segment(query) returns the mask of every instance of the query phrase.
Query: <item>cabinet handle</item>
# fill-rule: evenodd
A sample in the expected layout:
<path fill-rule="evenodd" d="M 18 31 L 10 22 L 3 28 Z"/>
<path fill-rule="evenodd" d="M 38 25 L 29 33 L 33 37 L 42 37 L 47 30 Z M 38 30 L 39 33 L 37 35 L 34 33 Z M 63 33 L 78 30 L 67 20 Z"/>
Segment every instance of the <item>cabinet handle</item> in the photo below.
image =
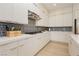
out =
<path fill-rule="evenodd" d="M 11 50 L 13 50 L 19 47 L 25 46 L 23 44 L 18 46 L 17 46 L 10 49 Z"/>

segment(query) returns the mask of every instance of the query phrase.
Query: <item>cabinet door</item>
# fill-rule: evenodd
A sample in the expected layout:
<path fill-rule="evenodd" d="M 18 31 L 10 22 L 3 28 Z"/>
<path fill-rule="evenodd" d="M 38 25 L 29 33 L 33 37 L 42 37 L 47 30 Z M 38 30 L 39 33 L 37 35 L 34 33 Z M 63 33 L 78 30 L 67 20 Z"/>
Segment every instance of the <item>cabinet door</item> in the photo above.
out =
<path fill-rule="evenodd" d="M 19 42 L 18 51 L 18 56 L 26 56 L 27 52 L 25 51 L 27 50 L 26 47 L 25 42 L 26 44 L 26 40 L 22 39 L 23 40 L 17 41 Z"/>
<path fill-rule="evenodd" d="M 73 14 L 74 20 L 75 18 L 78 19 L 79 17 L 79 4 L 74 4 L 73 7 Z"/>
<path fill-rule="evenodd" d="M 7 22 L 17 23 L 24 24 L 28 24 L 28 17 L 27 4 L 21 3 L 3 3 L 1 4 L 0 5 L 0 9 L 1 7 L 0 12 L 0 21 Z"/>
<path fill-rule="evenodd" d="M 36 3 L 31 3 L 27 4 L 28 11 L 29 10 L 39 15 L 39 8 L 34 4 Z"/>
<path fill-rule="evenodd" d="M 14 14 L 14 4 L 8 3 L 1 3 L 0 6 L 0 21 L 7 22 L 11 22 L 15 20 L 13 18 Z"/>
<path fill-rule="evenodd" d="M 61 14 L 56 14 L 58 15 L 52 15 L 50 16 L 50 20 L 49 25 L 52 26 L 63 26 L 62 22 L 63 24 L 63 18 Z"/>
<path fill-rule="evenodd" d="M 18 54 L 18 48 L 16 47 L 12 47 L 14 48 L 6 49 L 7 50 L 3 53 L 7 53 L 7 56 L 17 56 Z"/>
<path fill-rule="evenodd" d="M 50 17 L 49 21 L 49 25 L 52 26 L 56 26 L 56 16 L 54 15 Z"/>
<path fill-rule="evenodd" d="M 28 15 L 27 4 L 21 3 L 15 3 L 14 6 L 14 18 L 15 22 L 23 24 L 28 24 Z"/>
<path fill-rule="evenodd" d="M 57 16 L 56 14 L 56 21 L 55 19 L 56 23 L 55 21 L 56 26 L 63 26 L 62 22 L 63 24 L 63 19 L 62 14 L 58 14 Z"/>
<path fill-rule="evenodd" d="M 0 51 L 0 56 L 17 56 L 18 55 L 18 51 L 17 53 L 18 49 L 16 48 L 12 48 L 14 49 L 4 49 Z"/>
<path fill-rule="evenodd" d="M 4 45 L 0 46 L 1 47 L 0 51 L 1 49 L 1 54 L 5 56 L 17 56 L 18 54 L 18 42 L 14 42 Z"/>
<path fill-rule="evenodd" d="M 38 14 L 41 19 L 40 20 L 36 20 L 36 26 L 47 26 L 48 24 L 47 25 L 48 21 L 47 23 L 48 18 L 47 20 L 48 16 L 47 18 L 48 13 L 46 16 L 46 14 L 40 7 L 35 4 L 28 4 L 27 8 L 28 6 L 28 10 L 29 10 L 37 14 L 37 16 Z"/>
<path fill-rule="evenodd" d="M 72 49 L 71 50 L 73 56 L 76 56 L 77 54 L 77 52 L 76 47 L 77 49 L 76 44 L 72 39 L 71 43 L 72 41 L 71 45 Z"/>
<path fill-rule="evenodd" d="M 50 33 L 43 33 L 37 36 L 39 37 L 37 38 L 39 45 L 38 43 L 39 48 L 38 46 L 38 51 L 44 47 L 49 41 L 48 34 Z"/>
<path fill-rule="evenodd" d="M 73 39 L 73 44 L 72 44 L 74 48 L 73 47 L 74 51 L 71 51 L 75 53 L 73 55 L 79 56 L 79 44 L 75 41 Z"/>
<path fill-rule="evenodd" d="M 63 26 L 72 26 L 72 20 L 73 22 L 72 17 L 72 12 L 68 12 L 68 13 L 63 14 L 62 18 L 63 16 L 63 21 L 62 19 L 63 22 Z"/>
<path fill-rule="evenodd" d="M 36 13 L 40 16 L 41 19 L 40 20 L 36 20 L 36 26 L 44 26 L 45 22 L 44 21 L 44 16 L 41 10 L 39 9 L 37 10 L 40 12 Z"/>
<path fill-rule="evenodd" d="M 39 46 L 38 45 L 39 43 L 35 37 L 33 38 L 26 39 L 22 41 L 20 41 L 24 43 L 24 45 L 22 46 L 23 50 L 22 48 L 21 50 L 21 46 L 19 52 L 22 53 L 20 52 L 24 53 L 19 55 L 21 55 L 32 56 L 36 54 Z"/>
<path fill-rule="evenodd" d="M 24 52 L 27 50 L 24 51 L 24 44 L 21 44 L 20 42 L 20 45 L 18 41 L 18 44 L 15 46 L 11 48 L 7 49 L 7 53 L 8 51 L 9 55 L 14 56 L 24 56 Z M 23 42 L 22 41 L 22 43 L 23 43 Z"/>
<path fill-rule="evenodd" d="M 48 26 L 49 24 L 48 17 L 46 16 L 42 16 L 44 17 L 40 17 L 41 19 L 36 21 L 36 26 Z"/>
<path fill-rule="evenodd" d="M 20 44 L 19 46 L 18 44 L 18 56 L 25 56 L 25 53 L 27 49 L 25 49 L 24 44 Z"/>
<path fill-rule="evenodd" d="M 79 47 L 77 43 L 72 39 L 71 41 L 70 39 L 69 51 L 70 55 L 75 56 L 79 56 Z"/>
<path fill-rule="evenodd" d="M 39 50 L 45 46 L 49 41 L 49 38 L 48 40 L 46 36 L 43 37 L 39 38 L 38 37 L 39 43 Z"/>

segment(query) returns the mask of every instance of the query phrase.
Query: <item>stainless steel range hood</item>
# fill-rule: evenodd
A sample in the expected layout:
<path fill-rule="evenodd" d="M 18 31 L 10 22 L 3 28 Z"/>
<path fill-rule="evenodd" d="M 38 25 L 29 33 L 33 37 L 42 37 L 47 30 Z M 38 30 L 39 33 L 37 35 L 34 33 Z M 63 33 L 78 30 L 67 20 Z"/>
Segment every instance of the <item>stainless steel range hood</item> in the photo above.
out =
<path fill-rule="evenodd" d="M 42 18 L 38 17 L 40 16 L 35 13 L 29 10 L 28 11 L 28 19 L 36 20 L 40 20 Z"/>

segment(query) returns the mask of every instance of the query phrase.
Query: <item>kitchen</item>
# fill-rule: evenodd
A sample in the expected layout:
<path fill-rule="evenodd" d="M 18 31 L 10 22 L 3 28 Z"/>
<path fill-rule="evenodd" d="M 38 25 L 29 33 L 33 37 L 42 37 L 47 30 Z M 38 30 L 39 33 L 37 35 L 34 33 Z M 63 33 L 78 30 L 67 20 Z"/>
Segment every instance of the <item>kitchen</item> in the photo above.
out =
<path fill-rule="evenodd" d="M 0 3 L 0 8 L 1 6 L 0 13 L 0 56 L 79 56 L 79 36 L 78 38 L 79 29 L 78 27 L 79 25 L 78 21 L 79 4 L 73 3 Z"/>

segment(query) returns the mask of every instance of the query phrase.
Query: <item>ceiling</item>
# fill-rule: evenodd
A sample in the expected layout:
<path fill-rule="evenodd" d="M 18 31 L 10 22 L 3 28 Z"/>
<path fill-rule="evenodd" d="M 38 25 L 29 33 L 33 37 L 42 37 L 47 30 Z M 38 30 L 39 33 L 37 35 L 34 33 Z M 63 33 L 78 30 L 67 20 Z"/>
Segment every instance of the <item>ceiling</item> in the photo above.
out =
<path fill-rule="evenodd" d="M 49 12 L 53 11 L 54 10 L 67 7 L 71 7 L 72 5 L 72 3 L 41 3 L 42 6 Z"/>

